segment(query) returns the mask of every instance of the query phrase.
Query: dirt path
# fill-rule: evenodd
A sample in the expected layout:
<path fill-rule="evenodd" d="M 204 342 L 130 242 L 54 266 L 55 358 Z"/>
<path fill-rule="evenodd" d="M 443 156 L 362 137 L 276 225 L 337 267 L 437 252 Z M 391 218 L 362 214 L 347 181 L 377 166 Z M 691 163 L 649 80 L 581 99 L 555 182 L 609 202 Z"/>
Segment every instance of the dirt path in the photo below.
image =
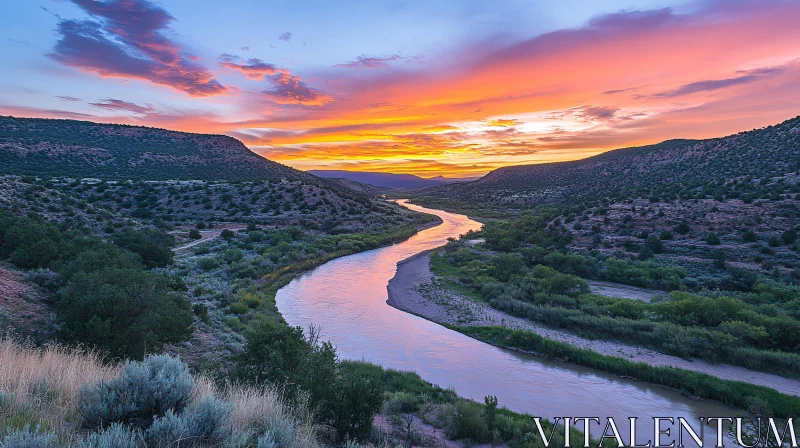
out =
<path fill-rule="evenodd" d="M 522 318 L 515 317 L 440 287 L 430 270 L 430 252 L 423 252 L 398 263 L 397 273 L 388 284 L 388 305 L 441 324 L 459 325 L 498 326 L 532 331 L 544 337 L 594 351 L 601 354 L 649 364 L 655 366 L 671 366 L 707 374 L 722 379 L 746 382 L 772 388 L 786 394 L 800 396 L 800 381 L 763 372 L 754 371 L 741 367 L 723 364 L 714 364 L 701 360 L 688 360 L 647 349 L 611 341 L 590 340 L 559 330 L 555 330 Z"/>
<path fill-rule="evenodd" d="M 235 231 L 247 228 L 247 225 L 241 224 L 224 224 L 216 227 L 216 228 L 208 230 L 199 230 L 201 238 L 179 246 L 175 247 L 175 251 L 183 250 L 192 247 L 220 236 L 221 232 L 226 229 Z M 192 228 L 181 228 L 180 230 L 188 233 Z"/>

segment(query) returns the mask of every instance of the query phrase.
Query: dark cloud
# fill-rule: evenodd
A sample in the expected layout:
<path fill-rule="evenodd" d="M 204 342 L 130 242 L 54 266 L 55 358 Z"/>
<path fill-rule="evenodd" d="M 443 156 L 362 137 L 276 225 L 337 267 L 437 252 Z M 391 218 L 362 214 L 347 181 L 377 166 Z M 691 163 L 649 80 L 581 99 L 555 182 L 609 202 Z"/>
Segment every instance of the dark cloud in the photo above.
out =
<path fill-rule="evenodd" d="M 49 56 L 62 64 L 109 77 L 132 78 L 146 80 L 156 84 L 168 86 L 193 96 L 206 96 L 224 93 L 228 90 L 213 78 L 213 74 L 206 68 L 195 61 L 195 57 L 186 53 L 181 46 L 166 37 L 162 32 L 169 31 L 169 25 L 174 19 L 166 10 L 146 0 L 70 0 L 92 16 L 92 20 L 61 20 L 57 29 L 60 38 Z"/>
<path fill-rule="evenodd" d="M 56 97 L 64 101 L 69 102 L 76 102 L 83 101 L 79 98 L 78 98 L 70 96 L 62 96 L 60 95 Z"/>
<path fill-rule="evenodd" d="M 126 111 L 138 114 L 150 114 L 155 112 L 154 108 L 151 105 L 143 106 L 117 99 L 107 98 L 98 102 L 88 103 L 92 106 L 113 111 Z"/>
<path fill-rule="evenodd" d="M 274 88 L 262 92 L 266 97 L 279 104 L 295 104 L 311 106 L 320 106 L 332 101 L 331 97 L 315 89 L 308 87 L 299 77 L 286 73 L 280 73 L 269 77 L 274 84 Z"/>
<path fill-rule="evenodd" d="M 399 54 L 393 54 L 393 55 L 382 57 L 369 57 L 365 55 L 358 56 L 356 60 L 343 64 L 337 64 L 333 67 L 358 68 L 380 68 L 387 67 L 389 62 L 402 60 L 406 60 L 407 58 Z"/>
<path fill-rule="evenodd" d="M 287 31 L 278 36 L 278 39 L 284 41 L 290 41 L 292 37 L 292 33 Z"/>
<path fill-rule="evenodd" d="M 248 46 L 244 46 L 239 49 L 242 51 L 249 51 L 250 49 L 250 47 Z"/>
<path fill-rule="evenodd" d="M 257 58 L 250 58 L 246 60 L 241 60 L 238 56 L 227 54 L 223 54 L 218 59 L 220 65 L 231 70 L 238 71 L 245 75 L 248 79 L 257 80 L 280 73 L 288 73 L 288 71 L 277 67 L 273 64 L 267 63 Z"/>
<path fill-rule="evenodd" d="M 653 97 L 664 98 L 673 98 L 701 92 L 705 92 L 714 91 L 731 87 L 753 83 L 762 79 L 778 75 L 784 71 L 785 67 L 773 67 L 769 68 L 762 68 L 746 71 L 737 71 L 738 76 L 725 79 L 699 81 L 683 85 L 674 90 L 654 94 Z"/>

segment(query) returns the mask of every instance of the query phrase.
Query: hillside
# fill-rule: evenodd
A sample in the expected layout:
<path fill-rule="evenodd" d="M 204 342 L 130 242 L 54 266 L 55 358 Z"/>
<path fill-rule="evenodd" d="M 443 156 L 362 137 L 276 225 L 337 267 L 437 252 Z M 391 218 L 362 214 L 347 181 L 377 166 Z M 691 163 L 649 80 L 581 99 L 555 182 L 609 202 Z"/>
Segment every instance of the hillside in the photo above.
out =
<path fill-rule="evenodd" d="M 0 117 L 0 173 L 46 177 L 84 177 L 114 179 L 143 179 L 147 180 L 188 179 L 237 180 L 271 179 L 310 180 L 312 176 L 268 160 L 253 153 L 239 141 L 228 136 L 185 133 L 146 127 L 96 123 L 83 121 Z"/>
<path fill-rule="evenodd" d="M 343 170 L 311 170 L 307 172 L 323 178 L 344 179 L 383 188 L 411 190 L 450 184 L 465 181 L 465 179 L 450 179 L 439 176 L 434 178 L 423 178 L 416 175 L 372 172 L 358 172 Z"/>
<path fill-rule="evenodd" d="M 724 137 L 704 140 L 671 140 L 653 145 L 614 150 L 586 159 L 575 161 L 500 168 L 473 182 L 434 187 L 420 192 L 420 196 L 433 200 L 440 200 L 527 205 L 607 198 L 613 199 L 639 197 L 658 199 L 709 197 L 752 199 L 795 191 L 800 167 L 800 116 L 777 125 Z"/>

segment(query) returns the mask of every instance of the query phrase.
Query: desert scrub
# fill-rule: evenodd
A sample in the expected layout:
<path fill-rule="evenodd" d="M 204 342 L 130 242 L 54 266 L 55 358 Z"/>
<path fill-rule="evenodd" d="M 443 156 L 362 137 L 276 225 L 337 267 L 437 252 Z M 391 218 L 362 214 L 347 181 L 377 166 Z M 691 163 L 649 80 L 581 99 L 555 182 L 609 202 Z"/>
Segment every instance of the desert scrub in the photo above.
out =
<path fill-rule="evenodd" d="M 73 446 L 83 448 L 117 447 L 121 448 L 174 446 L 177 441 L 184 447 L 215 446 L 245 447 L 258 445 L 259 440 L 274 442 L 273 448 L 318 448 L 317 429 L 309 409 L 303 403 L 288 405 L 283 393 L 270 386 L 255 387 L 232 384 L 219 387 L 205 377 L 192 375 L 179 359 L 164 355 L 152 355 L 139 362 L 129 362 L 119 366 L 102 363 L 94 353 L 55 346 L 39 349 L 5 339 L 0 342 L 0 432 L 0 447 L 38 447 Z"/>

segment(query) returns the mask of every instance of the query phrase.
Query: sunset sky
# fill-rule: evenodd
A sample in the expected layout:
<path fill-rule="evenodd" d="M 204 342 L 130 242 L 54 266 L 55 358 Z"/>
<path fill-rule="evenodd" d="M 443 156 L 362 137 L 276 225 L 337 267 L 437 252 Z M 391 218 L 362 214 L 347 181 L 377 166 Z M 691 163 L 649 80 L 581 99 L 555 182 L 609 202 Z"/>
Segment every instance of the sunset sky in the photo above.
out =
<path fill-rule="evenodd" d="M 225 134 L 238 138 L 258 154 L 300 169 L 341 169 L 455 177 L 481 175 L 498 166 L 578 159 L 614 148 L 657 142 L 672 138 L 700 138 L 720 136 L 776 123 L 800 114 L 800 1 L 748 1 L 726 0 L 675 2 L 654 0 L 560 1 L 491 0 L 357 1 L 163 0 L 3 0 L 0 9 L 0 115 L 63 118 L 153 126 L 184 131 Z"/>

